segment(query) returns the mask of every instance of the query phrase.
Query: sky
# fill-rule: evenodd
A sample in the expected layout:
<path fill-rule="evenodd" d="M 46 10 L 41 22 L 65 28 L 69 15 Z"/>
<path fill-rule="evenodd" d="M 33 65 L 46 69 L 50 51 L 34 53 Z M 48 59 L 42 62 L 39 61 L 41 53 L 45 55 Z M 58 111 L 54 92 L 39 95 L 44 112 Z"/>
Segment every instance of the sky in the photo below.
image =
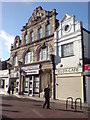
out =
<path fill-rule="evenodd" d="M 70 15 L 74 14 L 76 17 L 76 21 L 82 21 L 83 25 L 84 28 L 88 29 L 88 2 L 2 2 L 2 6 L 0 10 L 0 18 L 3 18 L 1 19 L 0 20 L 0 27 L 1 25 L 0 32 L 0 58 L 3 62 L 3 60 L 7 60 L 10 56 L 10 52 L 11 44 L 13 44 L 15 36 L 18 35 L 21 37 L 22 37 L 22 33 L 21 30 L 23 26 L 27 23 L 29 18 L 30 18 L 32 14 L 34 9 L 39 6 L 40 6 L 47 11 L 51 11 L 55 8 L 58 14 L 56 18 L 59 20 L 63 19 L 63 18 L 66 13 Z"/>

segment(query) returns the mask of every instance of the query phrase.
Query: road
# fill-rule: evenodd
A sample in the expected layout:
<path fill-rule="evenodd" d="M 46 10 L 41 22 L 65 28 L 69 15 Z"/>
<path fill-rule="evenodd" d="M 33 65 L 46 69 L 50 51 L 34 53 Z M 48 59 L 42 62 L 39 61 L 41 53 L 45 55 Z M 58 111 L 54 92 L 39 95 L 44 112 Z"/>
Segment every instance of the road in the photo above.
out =
<path fill-rule="evenodd" d="M 87 112 L 83 111 L 84 109 L 83 107 L 83 110 L 78 110 L 80 111 L 75 112 L 75 110 L 68 108 L 68 110 L 66 110 L 65 105 L 65 104 L 58 103 L 52 102 L 50 103 L 51 109 L 42 108 L 43 102 L 44 101 L 39 101 L 26 98 L 18 98 L 14 96 L 10 95 L 12 96 L 4 96 L 6 95 L 2 96 L 2 104 L 1 103 L 0 105 L 2 105 L 2 116 L 4 118 L 10 118 L 8 119 L 13 118 L 11 119 L 16 118 L 16 119 L 19 118 L 87 118 L 88 114 L 87 116 Z"/>

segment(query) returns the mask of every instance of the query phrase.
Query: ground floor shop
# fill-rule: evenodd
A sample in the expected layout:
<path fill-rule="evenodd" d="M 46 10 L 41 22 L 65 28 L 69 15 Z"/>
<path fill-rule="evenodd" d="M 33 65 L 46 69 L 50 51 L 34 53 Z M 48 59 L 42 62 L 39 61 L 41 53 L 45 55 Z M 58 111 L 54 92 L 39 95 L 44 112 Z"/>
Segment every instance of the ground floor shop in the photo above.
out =
<path fill-rule="evenodd" d="M 56 76 L 55 74 L 56 78 L 56 99 L 65 100 L 69 97 L 71 97 L 75 100 L 77 98 L 81 98 L 83 103 L 85 98 L 84 94 L 85 95 L 86 94 L 84 88 L 85 87 L 83 74 L 82 73 L 82 69 L 80 68 L 67 68 L 69 69 L 65 68 L 67 69 L 60 69 L 58 70 Z"/>
<path fill-rule="evenodd" d="M 25 94 L 29 96 L 32 96 L 43 97 L 44 93 L 44 88 L 47 87 L 48 82 L 50 85 L 51 91 L 52 93 L 52 73 L 51 68 L 42 67 L 41 69 L 40 64 L 36 64 L 38 65 L 34 65 L 26 66 L 21 68 L 22 70 L 22 72 L 20 76 L 20 90 L 22 94 L 22 91 L 24 95 Z"/>

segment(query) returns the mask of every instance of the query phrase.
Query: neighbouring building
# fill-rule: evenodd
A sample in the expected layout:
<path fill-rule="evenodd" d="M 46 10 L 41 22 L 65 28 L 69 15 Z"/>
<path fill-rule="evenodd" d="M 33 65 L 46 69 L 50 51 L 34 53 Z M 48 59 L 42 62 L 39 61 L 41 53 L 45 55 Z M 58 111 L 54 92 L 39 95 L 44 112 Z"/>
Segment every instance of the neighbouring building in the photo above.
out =
<path fill-rule="evenodd" d="M 15 89 L 16 87 L 16 93 L 25 94 L 32 96 L 37 96 L 42 97 L 43 93 L 43 89 L 46 87 L 47 83 L 49 83 L 51 88 L 52 98 L 54 93 L 53 88 L 54 83 L 55 85 L 54 78 L 54 67 L 53 63 L 54 45 L 54 33 L 58 26 L 58 19 L 57 21 L 56 16 L 57 14 L 55 9 L 51 10 L 53 11 L 47 11 L 45 10 L 40 6 L 33 11 L 32 15 L 29 19 L 25 26 L 24 25 L 21 31 L 22 31 L 22 39 L 18 36 L 15 37 L 14 43 L 15 44 L 11 45 L 11 51 L 9 65 L 10 77 L 10 81 L 16 83 Z"/>
<path fill-rule="evenodd" d="M 75 15 L 70 16 L 67 14 L 65 14 L 63 19 L 60 21 L 59 22 L 59 26 L 55 32 L 54 35 L 54 44 L 55 52 L 54 50 L 55 56 L 55 76 L 56 82 L 55 87 L 56 99 L 65 100 L 69 97 L 73 97 L 74 101 L 77 98 L 81 98 L 83 103 L 87 101 L 86 96 L 86 90 L 87 88 L 85 76 L 83 75 L 84 69 L 84 65 L 89 62 L 90 62 L 90 32 L 83 28 L 82 22 L 76 21 L 75 19 Z"/>
<path fill-rule="evenodd" d="M 0 93 L 2 94 L 6 94 L 8 90 L 9 80 L 9 71 L 7 67 L 7 62 L 9 59 L 5 61 L 0 61 Z"/>

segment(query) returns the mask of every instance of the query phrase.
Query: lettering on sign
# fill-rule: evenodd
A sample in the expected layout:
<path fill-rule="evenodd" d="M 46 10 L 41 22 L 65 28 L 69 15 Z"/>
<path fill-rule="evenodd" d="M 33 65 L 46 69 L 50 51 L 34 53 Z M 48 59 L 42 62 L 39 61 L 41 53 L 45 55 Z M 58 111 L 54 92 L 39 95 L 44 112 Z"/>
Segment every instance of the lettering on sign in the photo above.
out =
<path fill-rule="evenodd" d="M 82 68 L 78 68 L 72 67 L 74 68 L 68 68 L 60 69 L 58 70 L 58 74 L 67 73 L 71 73 L 82 72 Z"/>

